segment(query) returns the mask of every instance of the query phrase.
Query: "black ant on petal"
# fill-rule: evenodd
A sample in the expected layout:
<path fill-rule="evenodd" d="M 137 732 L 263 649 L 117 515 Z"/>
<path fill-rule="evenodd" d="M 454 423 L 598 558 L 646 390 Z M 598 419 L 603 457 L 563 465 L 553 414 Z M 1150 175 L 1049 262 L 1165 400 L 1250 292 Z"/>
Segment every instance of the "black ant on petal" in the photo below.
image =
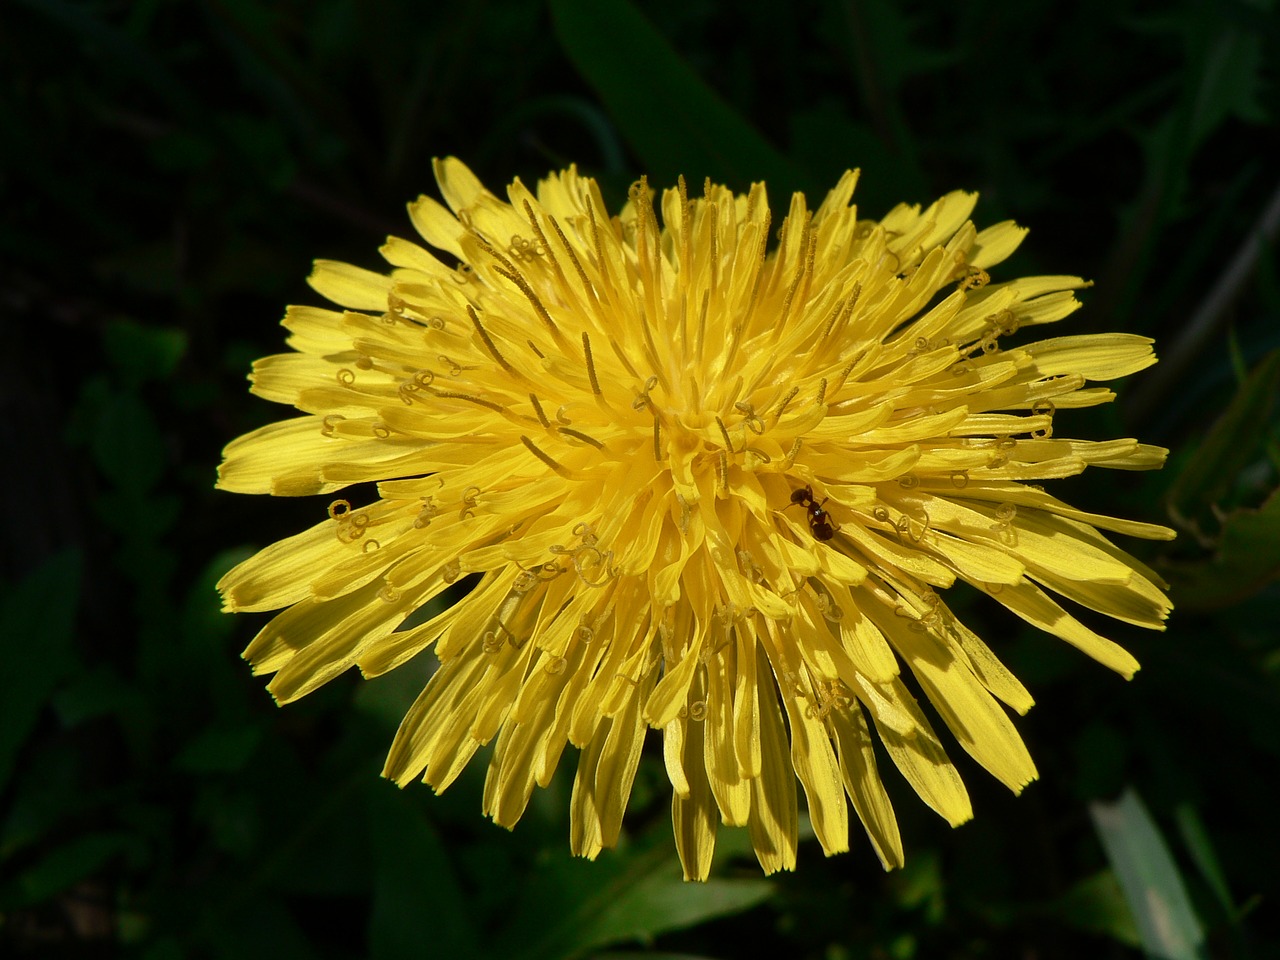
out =
<path fill-rule="evenodd" d="M 816 540 L 827 541 L 831 539 L 838 528 L 838 524 L 833 525 L 829 512 L 825 510 L 823 506 L 830 497 L 824 497 L 821 502 L 817 502 L 814 497 L 811 486 L 807 485 L 792 492 L 790 505 L 799 505 L 806 509 L 811 532 Z"/>

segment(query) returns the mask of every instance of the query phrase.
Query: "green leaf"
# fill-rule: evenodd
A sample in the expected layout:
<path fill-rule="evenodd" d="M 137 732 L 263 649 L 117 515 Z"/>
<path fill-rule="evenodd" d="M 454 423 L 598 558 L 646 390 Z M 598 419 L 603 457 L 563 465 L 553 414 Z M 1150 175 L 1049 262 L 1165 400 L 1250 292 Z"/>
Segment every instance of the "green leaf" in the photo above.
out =
<path fill-rule="evenodd" d="M 216 722 L 186 744 L 174 762 L 177 769 L 196 774 L 219 773 L 232 773 L 243 769 L 257 747 L 263 731 L 259 726 L 247 724 L 229 724 L 224 721 Z"/>
<path fill-rule="evenodd" d="M 1260 437 L 1265 435 L 1280 383 L 1280 350 L 1273 350 L 1255 366 L 1227 408 L 1198 447 L 1196 455 L 1189 460 L 1168 493 L 1168 507 L 1175 521 L 1185 526 L 1193 526 L 1198 518 L 1219 502 L 1235 484 L 1239 474 L 1257 455 Z"/>
<path fill-rule="evenodd" d="M 355 709 L 372 717 L 386 732 L 391 733 L 397 728 L 437 668 L 438 662 L 432 649 L 422 651 L 408 662 L 385 674 L 368 679 L 357 687 L 353 699 Z"/>
<path fill-rule="evenodd" d="M 82 559 L 78 550 L 67 550 L 51 558 L 6 594 L 0 604 L 0 661 L 6 665 L 0 673 L 0 791 L 8 781 L 18 752 L 35 725 L 41 709 L 57 685 L 76 665 L 71 643 L 81 581 Z"/>
<path fill-rule="evenodd" d="M 1073 740 L 1072 751 L 1075 757 L 1076 771 L 1073 780 L 1078 796 L 1085 798 L 1114 795 L 1125 783 L 1125 772 L 1130 762 L 1128 753 L 1129 747 L 1124 734 L 1113 725 L 1101 719 L 1095 719 L 1081 728 Z"/>
<path fill-rule="evenodd" d="M 124 724 L 136 724 L 147 709 L 143 695 L 136 687 L 127 682 L 112 668 L 104 666 L 88 670 L 82 670 L 69 680 L 54 696 L 51 702 L 62 725 L 69 728 L 103 715 L 118 715 Z"/>
<path fill-rule="evenodd" d="M 646 940 L 664 932 L 697 925 L 713 918 L 738 913 L 766 900 L 772 893 L 773 885 L 766 880 L 714 880 L 698 884 L 685 883 L 674 869 L 649 874 L 600 907 L 577 931 L 578 948 L 584 951 L 593 946 L 632 939 Z"/>
<path fill-rule="evenodd" d="M 1238 912 L 1228 886 L 1227 880 L 1203 821 L 1195 807 L 1187 802 L 1176 807 L 1175 816 L 1182 839 L 1204 879 L 1222 907 L 1226 916 L 1234 919 Z"/>
<path fill-rule="evenodd" d="M 653 830 L 635 845 L 604 852 L 595 862 L 572 858 L 562 852 L 551 853 L 539 864 L 538 883 L 521 895 L 518 911 L 490 953 L 514 960 L 569 960 L 600 946 L 631 940 L 647 941 L 662 933 L 693 926 L 715 918 L 741 912 L 770 898 L 775 886 L 768 880 L 713 880 L 703 883 L 685 883 L 665 824 Z"/>
<path fill-rule="evenodd" d="M 163 439 L 154 417 L 140 399 L 132 393 L 114 393 L 99 410 L 93 429 L 92 447 L 98 467 L 107 478 L 120 488 L 145 493 L 156 485 L 164 471 L 165 455 Z"/>
<path fill-rule="evenodd" d="M 1226 515 L 1215 556 L 1202 562 L 1169 565 L 1165 572 L 1173 588 L 1171 593 L 1180 610 L 1213 610 L 1237 603 L 1255 593 L 1280 576 L 1280 488 L 1256 510 L 1243 508 Z"/>
<path fill-rule="evenodd" d="M 24 5 L 66 28 L 77 48 L 87 51 L 111 70 L 132 78 L 168 105 L 176 113 L 197 119 L 203 115 L 198 99 L 192 97 L 177 75 L 170 71 L 160 60 L 155 46 L 148 46 L 95 13 L 91 5 L 60 0 L 23 0 Z"/>
<path fill-rule="evenodd" d="M 737 112 L 703 81 L 629 0 L 551 0 L 555 32 L 563 49 L 583 77 L 593 86 L 657 187 L 672 184 L 682 173 L 695 191 L 706 177 L 742 190 L 754 181 L 765 180 L 784 197 L 790 190 L 812 188 L 806 176 L 767 141 Z"/>
<path fill-rule="evenodd" d="M 1200 54 L 1202 58 L 1199 82 L 1193 102 L 1191 120 L 1191 139 L 1197 146 L 1230 116 L 1254 123 L 1267 122 L 1267 113 L 1258 96 L 1264 88 L 1262 38 L 1255 33 L 1246 32 L 1235 24 L 1223 24 L 1208 46 Z"/>
<path fill-rule="evenodd" d="M 309 940 L 304 929 L 282 901 L 272 896 L 258 895 L 238 903 L 236 909 L 220 915 L 217 923 L 206 923 L 199 928 L 200 951 L 188 948 L 188 955 L 211 956 L 219 960 L 304 960 L 322 955 Z"/>
<path fill-rule="evenodd" d="M 449 861 L 443 841 L 412 796 L 385 782 L 373 781 L 369 794 L 369 811 L 375 873 L 370 928 L 370 954 L 373 960 L 416 960 L 424 955 L 424 944 L 431 944 L 431 955 L 462 957 L 477 956 L 478 933 L 472 921 L 477 918 Z"/>
<path fill-rule="evenodd" d="M 151 380 L 161 380 L 170 376 L 186 351 L 187 339 L 185 332 L 175 328 L 146 326 L 135 321 L 123 319 L 108 323 L 104 332 L 103 345 L 108 358 L 132 386 Z"/>
<path fill-rule="evenodd" d="M 519 138 L 521 132 L 537 124 L 566 121 L 577 125 L 594 142 L 600 170 L 609 175 L 625 175 L 629 167 L 616 129 L 597 103 L 584 97 L 572 96 L 548 96 L 529 100 L 501 117 L 496 118 L 486 131 L 484 140 L 477 152 L 480 156 L 499 154 L 503 145 Z M 585 160 L 579 159 L 579 164 L 586 164 Z"/>
<path fill-rule="evenodd" d="M 790 128 L 791 149 L 793 156 L 831 185 L 850 167 L 860 168 L 861 175 L 855 196 L 860 216 L 881 215 L 901 201 L 911 198 L 923 200 L 931 189 L 917 163 L 906 162 L 866 125 L 847 116 L 845 106 L 838 100 L 826 98 L 793 113 Z"/>
<path fill-rule="evenodd" d="M 0 909 L 7 910 L 42 902 L 67 889 L 94 872 L 110 857 L 137 843 L 136 839 L 124 834 L 110 833 L 95 833 L 75 839 L 58 847 L 0 889 Z"/>
<path fill-rule="evenodd" d="M 1206 960 L 1204 934 L 1199 920 L 1192 906 L 1180 872 L 1157 826 L 1135 791 L 1129 788 L 1113 803 L 1095 802 L 1090 805 L 1090 814 L 1109 861 L 1120 883 L 1139 932 L 1144 951 L 1154 960 Z"/>
<path fill-rule="evenodd" d="M 890 884 L 898 904 L 904 911 L 920 911 L 927 925 L 935 926 L 943 920 L 946 912 L 946 890 L 938 851 L 933 849 L 914 852 L 903 868 L 890 878 Z"/>
<path fill-rule="evenodd" d="M 1079 882 L 1048 907 L 1047 913 L 1054 918 L 1079 929 L 1106 936 L 1127 946 L 1139 948 L 1142 942 L 1137 926 L 1127 905 L 1123 891 L 1114 871 L 1104 870 Z"/>

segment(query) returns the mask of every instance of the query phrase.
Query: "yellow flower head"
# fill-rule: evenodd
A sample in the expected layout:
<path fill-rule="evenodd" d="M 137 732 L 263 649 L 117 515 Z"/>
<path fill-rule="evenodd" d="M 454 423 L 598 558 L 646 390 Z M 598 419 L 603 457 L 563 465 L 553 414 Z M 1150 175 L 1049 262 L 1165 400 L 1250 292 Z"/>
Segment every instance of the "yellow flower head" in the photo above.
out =
<path fill-rule="evenodd" d="M 1167 539 L 1171 530 L 1079 511 L 1033 484 L 1096 467 L 1158 468 L 1166 452 L 1128 439 L 1092 443 L 1054 435 L 1059 412 L 1111 401 L 1112 391 L 1088 384 L 1128 375 L 1155 362 L 1149 339 L 1119 333 L 1029 340 L 1025 332 L 1073 313 L 1080 278 L 1048 275 L 990 283 L 989 271 L 1013 252 L 1026 232 L 1008 221 L 978 232 L 969 219 L 977 196 L 955 191 L 925 209 L 902 204 L 880 221 L 860 219 L 850 202 L 857 176 L 848 172 L 816 211 L 796 194 L 776 236 L 763 183 L 741 197 L 710 183 L 693 199 L 683 183 L 655 198 L 642 179 L 618 216 L 609 215 L 596 183 L 568 168 L 529 190 L 517 179 L 501 200 L 454 158 L 435 164 L 446 207 L 425 196 L 409 206 L 416 230 L 456 266 L 399 237 L 382 247 L 390 275 L 320 260 L 310 284 L 344 310 L 290 307 L 284 320 L 293 352 L 257 362 L 252 391 L 305 413 L 257 430 L 227 446 L 218 485 L 232 491 L 310 496 L 376 480 L 378 498 L 360 507 L 336 498 L 317 527 L 269 547 L 229 572 L 219 584 L 229 611 L 282 609 L 244 652 L 281 704 L 305 695 L 355 664 L 368 677 L 391 671 L 434 643 L 439 666 L 399 727 L 384 773 L 401 785 L 419 777 L 443 791 L 481 746 L 494 740 L 483 810 L 506 827 L 518 821 L 535 785 L 547 785 L 568 743 L 579 751 L 571 809 L 571 849 L 588 858 L 616 842 L 647 729 L 661 730 L 678 849 L 687 878 L 707 877 L 718 823 L 746 826 L 766 872 L 795 866 L 798 777 L 818 841 L 828 854 L 848 849 L 848 798 L 886 868 L 903 863 L 901 839 L 879 775 L 870 731 L 921 798 L 953 825 L 972 816 L 967 792 L 902 674 L 904 665 L 962 748 L 1016 792 L 1037 772 L 1004 707 L 1023 714 L 1033 699 L 980 638 L 956 619 L 938 592 L 961 580 L 1127 677 L 1138 668 L 1130 654 L 1073 618 L 1051 594 L 1132 624 L 1159 629 L 1170 607 L 1153 574 L 1098 531 Z M 467 575 L 479 575 L 467 596 L 418 626 L 405 619 Z"/>

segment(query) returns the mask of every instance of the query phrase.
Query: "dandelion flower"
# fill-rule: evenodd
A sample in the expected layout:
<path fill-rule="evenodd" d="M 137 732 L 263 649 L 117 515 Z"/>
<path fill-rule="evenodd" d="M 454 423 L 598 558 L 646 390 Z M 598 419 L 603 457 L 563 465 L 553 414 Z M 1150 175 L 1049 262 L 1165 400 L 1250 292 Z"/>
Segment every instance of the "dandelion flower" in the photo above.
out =
<path fill-rule="evenodd" d="M 1059 414 L 1114 399 L 1104 383 L 1155 363 L 1150 339 L 1124 334 L 1027 338 L 1027 332 L 1073 313 L 1079 277 L 1040 276 L 991 282 L 989 272 L 1014 252 L 1026 232 L 1009 221 L 978 231 L 969 219 L 977 195 L 954 191 L 926 208 L 901 204 L 880 221 L 858 218 L 850 171 L 815 211 L 797 194 L 776 233 L 763 183 L 741 196 L 709 182 L 692 198 L 683 181 L 657 198 L 642 179 L 619 214 L 610 216 L 596 183 L 571 167 L 528 189 L 517 179 L 501 200 L 455 158 L 434 167 L 446 206 L 424 196 L 408 207 L 416 232 L 443 257 L 395 236 L 382 248 L 389 274 L 319 260 L 310 286 L 342 309 L 288 308 L 289 352 L 254 364 L 252 392 L 302 411 L 229 444 L 218 485 L 233 492 L 331 496 L 353 484 L 377 483 L 364 505 L 334 498 L 316 527 L 268 547 L 230 571 L 219 584 L 228 611 L 279 611 L 243 654 L 283 705 L 354 667 L 377 677 L 432 646 L 439 665 L 399 727 L 383 773 L 401 786 L 417 778 L 443 791 L 483 745 L 491 743 L 483 812 L 510 828 L 571 745 L 579 751 L 570 812 L 572 851 L 587 858 L 616 843 L 648 728 L 660 730 L 678 852 L 688 879 L 708 876 L 718 824 L 745 825 L 766 873 L 795 866 L 799 781 L 817 839 L 828 855 L 848 849 L 850 804 L 886 869 L 903 863 L 903 846 L 879 770 L 886 757 L 936 813 L 953 825 L 971 818 L 970 799 L 916 690 L 967 753 L 1016 793 L 1037 771 L 1009 716 L 1033 705 L 1027 690 L 945 603 L 942 591 L 959 581 L 1129 678 L 1139 665 L 1127 652 L 1077 620 L 1058 600 L 1157 630 L 1170 610 L 1157 576 L 1099 531 L 1164 540 L 1169 529 L 1076 510 L 1036 485 L 1095 466 L 1139 471 L 1160 466 L 1166 451 L 1128 439 L 1093 442 L 1056 435 Z M 470 574 L 470 592 L 422 623 L 405 619 Z"/>

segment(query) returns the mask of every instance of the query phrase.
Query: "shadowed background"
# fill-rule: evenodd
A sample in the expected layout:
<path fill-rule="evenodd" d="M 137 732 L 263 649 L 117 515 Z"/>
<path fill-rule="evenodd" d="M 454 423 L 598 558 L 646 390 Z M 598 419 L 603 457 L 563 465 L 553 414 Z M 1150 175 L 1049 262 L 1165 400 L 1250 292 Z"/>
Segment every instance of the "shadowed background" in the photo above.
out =
<path fill-rule="evenodd" d="M 1029 3 L 860 0 L 722 5 L 696 0 L 498 3 L 15 0 L 0 18 L 0 284 L 6 547 L 0 572 L 0 955 L 261 958 L 741 956 L 749 951 L 801 958 L 1280 958 L 1275 801 L 1259 784 L 1280 758 L 1280 506 L 1276 395 L 1280 377 L 1280 129 L 1276 124 L 1280 23 L 1273 0 Z M 280 711 L 237 655 L 267 617 L 221 615 L 212 584 L 236 559 L 322 519 L 328 497 L 285 502 L 213 491 L 221 446 L 287 410 L 249 396 L 244 378 L 253 358 L 282 350 L 284 305 L 323 302 L 303 282 L 316 256 L 378 269 L 385 235 L 412 236 L 404 202 L 434 189 L 430 158 L 456 153 L 494 189 L 576 162 L 616 206 L 641 172 L 657 187 L 708 176 L 739 190 L 765 178 L 776 212 L 797 188 L 816 204 L 846 167 L 862 167 L 859 209 L 878 218 L 899 201 L 926 203 L 952 188 L 979 189 L 978 225 L 1014 217 L 1033 232 L 997 277 L 1068 272 L 1097 281 L 1059 333 L 1117 330 L 1154 336 L 1165 362 L 1121 385 L 1116 405 L 1068 415 L 1075 437 L 1136 436 L 1174 450 L 1163 473 L 1131 475 L 1095 470 L 1052 491 L 1085 508 L 1179 527 L 1177 544 L 1125 543 L 1172 581 L 1175 612 L 1167 634 L 1107 627 L 1144 665 L 1131 684 L 974 597 L 948 594 L 1039 702 L 1019 724 L 1042 776 L 1016 800 L 955 748 L 977 820 L 952 832 L 889 774 L 908 857 L 905 870 L 884 875 L 866 843 L 833 860 L 803 840 L 797 873 L 762 879 L 742 831 L 721 830 L 712 883 L 681 885 L 660 752 L 643 759 L 621 847 L 590 865 L 567 856 L 570 760 L 511 835 L 480 817 L 481 761 L 440 798 L 421 785 L 400 792 L 376 776 L 399 718 L 423 681 L 421 662 L 372 683 L 349 676 Z"/>

